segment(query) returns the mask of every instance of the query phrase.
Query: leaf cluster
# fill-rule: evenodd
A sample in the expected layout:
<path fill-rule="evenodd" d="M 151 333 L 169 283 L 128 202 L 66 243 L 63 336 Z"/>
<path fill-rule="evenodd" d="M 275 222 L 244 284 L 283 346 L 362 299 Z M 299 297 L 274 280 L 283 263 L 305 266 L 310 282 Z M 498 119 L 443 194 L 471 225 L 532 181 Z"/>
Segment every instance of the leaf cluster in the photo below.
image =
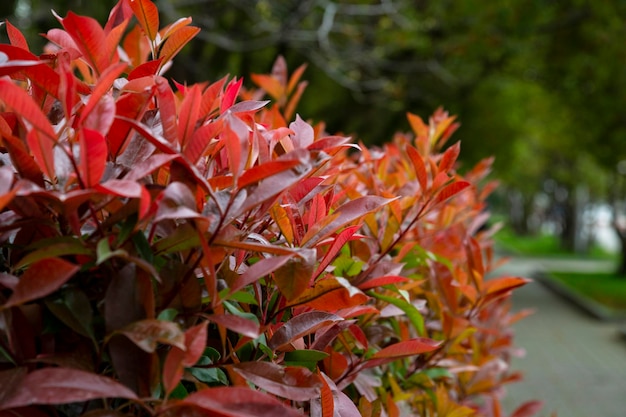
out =
<path fill-rule="evenodd" d="M 484 181 L 492 161 L 486 159 L 463 177 L 454 170 L 461 145 L 444 146 L 458 125 L 440 108 L 426 124 L 419 116 L 408 114 L 413 132 L 399 135 L 381 149 L 354 144 L 349 138 L 327 134 L 322 123 L 313 126 L 294 113 L 305 86 L 302 66 L 291 74 L 280 57 L 269 75 L 252 75 L 259 89 L 245 90 L 237 77 L 185 86 L 163 77 L 173 58 L 198 31 L 187 17 L 161 28 L 157 7 L 150 0 L 119 0 L 104 27 L 91 18 L 70 13 L 57 18 L 62 28 L 48 30 L 45 54 L 34 56 L 21 32 L 6 21 L 10 44 L 0 45 L 0 123 L 2 164 L 0 171 L 0 414 L 27 416 L 54 415 L 236 416 L 299 415 L 398 416 L 404 408 L 425 416 L 500 415 L 499 388 L 518 377 L 506 368 L 513 349 L 509 326 L 518 317 L 509 313 L 509 292 L 527 281 L 519 277 L 484 278 L 494 265 L 484 200 L 496 184 Z M 526 404 L 515 415 L 529 415 L 533 407 Z"/>

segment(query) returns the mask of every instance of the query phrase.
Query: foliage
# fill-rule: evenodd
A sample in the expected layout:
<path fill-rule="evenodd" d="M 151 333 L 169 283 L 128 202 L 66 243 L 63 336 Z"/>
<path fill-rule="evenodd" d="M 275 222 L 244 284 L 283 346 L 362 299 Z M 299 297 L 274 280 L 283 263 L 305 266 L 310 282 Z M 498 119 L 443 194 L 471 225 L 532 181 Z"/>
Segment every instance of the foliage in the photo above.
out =
<path fill-rule="evenodd" d="M 162 27 L 156 6 L 148 0 L 120 0 L 103 28 L 96 20 L 71 13 L 57 18 L 62 28 L 48 30 L 45 54 L 34 56 L 21 32 L 6 21 L 10 44 L 0 44 L 2 163 L 0 170 L 1 247 L 0 304 L 0 414 L 28 416 L 52 415 L 241 416 L 293 415 L 396 416 L 407 409 L 424 416 L 500 416 L 501 385 L 519 379 L 506 367 L 512 351 L 511 323 L 520 317 L 509 312 L 508 295 L 527 280 L 516 277 L 484 278 L 494 266 L 484 201 L 496 184 L 484 181 L 492 160 L 485 160 L 463 177 L 454 170 L 461 145 L 444 146 L 458 124 L 441 109 L 427 122 L 409 113 L 412 134 L 399 134 L 381 149 L 352 144 L 348 137 L 327 135 L 322 124 L 313 126 L 294 113 L 304 87 L 302 66 L 289 75 L 284 60 L 278 58 L 270 75 L 252 75 L 258 90 L 245 90 L 238 78 L 184 85 L 163 78 L 173 58 L 198 32 L 188 17 Z M 513 414 L 517 417 L 531 415 L 538 403 L 528 403 Z"/>

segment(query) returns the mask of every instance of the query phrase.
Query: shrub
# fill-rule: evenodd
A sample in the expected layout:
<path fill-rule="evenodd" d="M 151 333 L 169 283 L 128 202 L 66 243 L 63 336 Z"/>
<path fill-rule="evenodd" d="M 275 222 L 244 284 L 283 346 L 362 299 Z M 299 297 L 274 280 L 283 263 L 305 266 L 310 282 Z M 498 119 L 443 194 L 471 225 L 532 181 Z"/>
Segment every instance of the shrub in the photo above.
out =
<path fill-rule="evenodd" d="M 425 416 L 500 416 L 501 385 L 519 378 L 506 369 L 512 348 L 508 295 L 527 280 L 511 276 L 484 280 L 493 265 L 490 232 L 480 227 L 486 222 L 485 199 L 495 184 L 484 180 L 491 162 L 487 159 L 462 177 L 455 169 L 459 143 L 442 150 L 458 124 L 441 109 L 427 123 L 409 113 L 412 134 L 399 134 L 381 150 L 351 143 L 349 138 L 325 134 L 323 124 L 312 126 L 294 113 L 304 87 L 302 66 L 289 76 L 284 60 L 278 58 L 271 74 L 251 76 L 260 89 L 244 90 L 240 78 L 188 85 L 174 83 L 162 76 L 176 54 L 198 31 L 187 17 L 160 29 L 158 10 L 149 0 L 120 0 L 103 29 L 94 19 L 70 13 L 45 35 L 49 43 L 44 55 L 33 55 L 20 31 L 6 21 L 10 44 L 0 44 L 0 130 L 2 138 L 0 177 L 1 242 L 0 305 L 0 414 L 8 416 L 76 415 L 217 416 L 328 415 L 396 416 L 408 411 Z M 528 403 L 515 416 L 530 415 L 536 404 Z"/>

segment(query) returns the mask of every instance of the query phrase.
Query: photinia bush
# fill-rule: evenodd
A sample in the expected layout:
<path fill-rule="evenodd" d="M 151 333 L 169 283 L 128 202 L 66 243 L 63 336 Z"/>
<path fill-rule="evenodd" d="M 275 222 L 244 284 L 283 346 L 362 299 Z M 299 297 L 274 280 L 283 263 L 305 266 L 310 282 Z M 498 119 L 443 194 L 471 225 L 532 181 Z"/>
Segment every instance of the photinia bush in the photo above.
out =
<path fill-rule="evenodd" d="M 104 27 L 91 18 L 70 13 L 45 35 L 49 43 L 43 55 L 33 55 L 20 31 L 5 21 L 10 44 L 0 44 L 0 404 L 1 416 L 274 416 L 501 416 L 502 385 L 520 378 L 507 367 L 513 348 L 510 324 L 522 315 L 509 313 L 509 293 L 527 280 L 517 277 L 484 278 L 495 267 L 484 201 L 496 184 L 485 180 L 491 162 L 488 158 L 462 177 L 455 169 L 459 143 L 443 148 L 458 124 L 440 108 L 427 122 L 409 113 L 411 133 L 397 135 L 381 149 L 354 144 L 348 137 L 327 135 L 322 124 L 313 126 L 294 113 L 305 86 L 302 66 L 290 75 L 282 58 L 277 59 L 271 74 L 251 76 L 258 89 L 244 89 L 240 77 L 185 86 L 163 77 L 173 58 L 198 31 L 187 17 L 161 28 L 157 7 L 150 0 L 119 0 Z M 539 406 L 533 402 L 520 406 L 514 417 L 530 416 Z"/>

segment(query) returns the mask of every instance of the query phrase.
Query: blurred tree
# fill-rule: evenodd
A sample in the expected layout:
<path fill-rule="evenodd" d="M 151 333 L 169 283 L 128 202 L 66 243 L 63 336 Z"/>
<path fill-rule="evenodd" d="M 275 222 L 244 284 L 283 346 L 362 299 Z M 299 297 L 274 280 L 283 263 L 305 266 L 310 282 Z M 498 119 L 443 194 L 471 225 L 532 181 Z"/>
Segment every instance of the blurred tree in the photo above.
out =
<path fill-rule="evenodd" d="M 556 183 L 561 191 L 554 196 L 560 206 L 564 245 L 575 246 L 576 189 L 586 188 L 602 192 L 603 179 L 614 169 L 626 150 L 625 95 L 617 92 L 626 90 L 626 49 L 621 41 L 625 38 L 626 2 L 619 0 L 501 0 L 496 2 L 440 0 L 158 0 L 163 22 L 190 15 L 203 31 L 183 52 L 169 75 L 182 82 L 221 78 L 228 73 L 241 75 L 267 71 L 278 54 L 284 55 L 292 68 L 304 62 L 311 63 L 306 77 L 314 87 L 305 92 L 300 110 L 307 118 L 327 120 L 329 130 L 353 133 L 368 143 L 386 141 L 395 130 L 407 128 L 404 111 L 430 115 L 433 108 L 444 105 L 465 124 L 457 136 L 463 141 L 463 155 L 468 164 L 491 153 L 497 155 L 495 170 L 508 186 L 521 214 L 518 225 L 522 230 L 534 197 L 547 179 Z M 69 9 L 104 20 L 115 0 L 16 0 L 3 3 L 2 12 L 22 28 L 28 27 L 35 51 L 34 35 L 55 24 L 50 8 L 64 16 Z"/>

